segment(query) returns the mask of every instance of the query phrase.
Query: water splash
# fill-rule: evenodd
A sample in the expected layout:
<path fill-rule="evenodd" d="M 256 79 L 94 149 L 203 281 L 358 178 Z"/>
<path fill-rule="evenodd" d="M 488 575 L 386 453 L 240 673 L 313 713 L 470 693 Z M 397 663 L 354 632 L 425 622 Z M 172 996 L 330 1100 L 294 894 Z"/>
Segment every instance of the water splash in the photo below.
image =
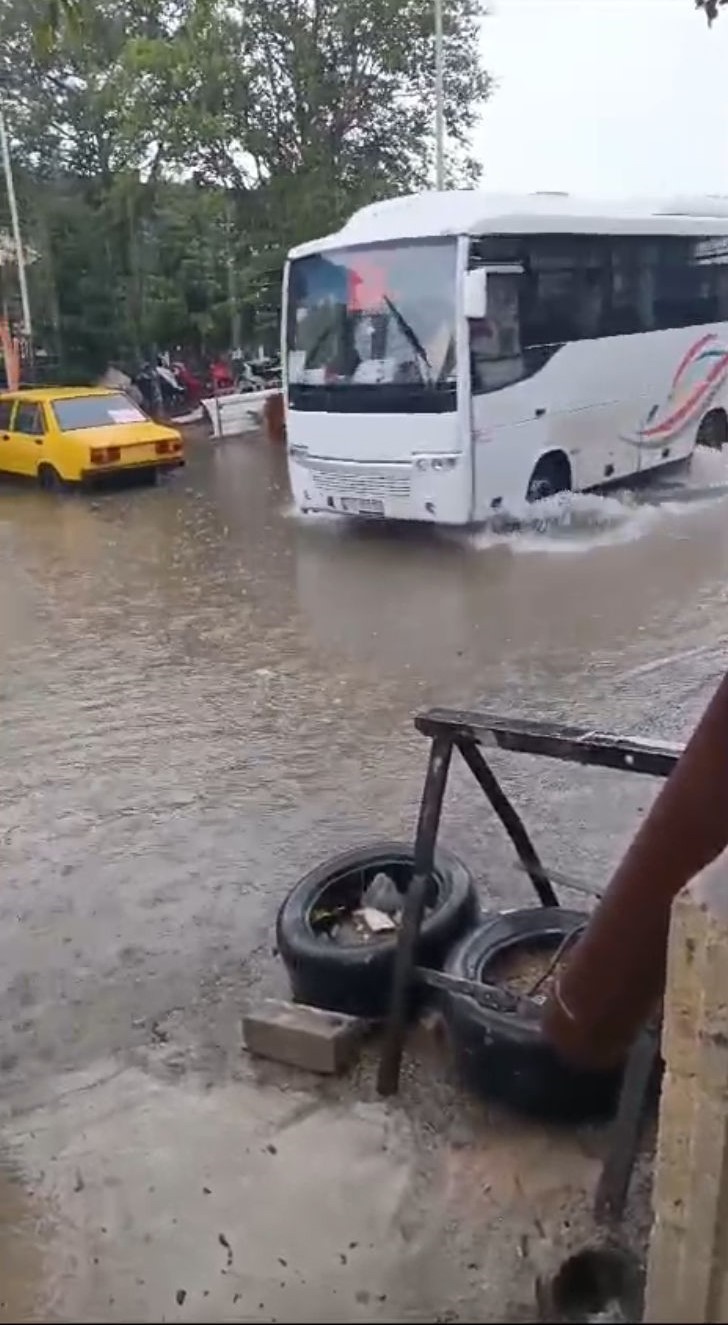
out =
<path fill-rule="evenodd" d="M 656 481 L 641 488 L 618 490 L 608 496 L 595 493 L 564 493 L 533 504 L 525 503 L 506 512 L 502 512 L 484 528 L 466 536 L 468 544 L 480 551 L 505 544 L 515 553 L 577 553 L 634 542 L 646 536 L 670 519 L 693 518 L 728 497 L 728 484 L 723 470 L 722 481 L 715 476 L 713 481 L 672 483 Z"/>
<path fill-rule="evenodd" d="M 537 503 L 527 504 L 502 512 L 486 527 L 467 536 L 468 545 L 480 551 L 506 543 L 514 553 L 554 552 L 565 553 L 582 552 L 604 546 L 633 541 L 642 537 L 653 528 L 660 516 L 657 508 L 639 504 L 632 493 L 627 492 L 612 496 L 600 496 L 596 494 L 561 494 Z"/>

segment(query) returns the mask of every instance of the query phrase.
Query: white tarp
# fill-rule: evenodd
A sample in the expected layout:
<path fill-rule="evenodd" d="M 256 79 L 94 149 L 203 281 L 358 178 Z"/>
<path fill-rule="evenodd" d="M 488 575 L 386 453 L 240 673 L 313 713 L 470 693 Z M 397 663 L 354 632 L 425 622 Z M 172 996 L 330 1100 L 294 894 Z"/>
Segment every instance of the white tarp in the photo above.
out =
<path fill-rule="evenodd" d="M 233 436 L 257 430 L 262 424 L 263 412 L 266 400 L 280 392 L 276 389 L 226 395 L 201 400 L 202 406 L 210 420 L 215 437 Z"/>

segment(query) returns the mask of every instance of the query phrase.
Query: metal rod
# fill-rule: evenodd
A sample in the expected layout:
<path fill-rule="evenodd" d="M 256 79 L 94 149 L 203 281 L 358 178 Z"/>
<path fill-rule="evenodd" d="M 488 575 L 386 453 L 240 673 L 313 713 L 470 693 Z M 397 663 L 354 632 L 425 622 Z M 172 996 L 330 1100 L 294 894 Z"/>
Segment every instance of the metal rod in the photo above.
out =
<path fill-rule="evenodd" d="M 398 1090 L 402 1055 L 412 988 L 417 948 L 425 907 L 427 890 L 433 871 L 435 846 L 452 754 L 452 743 L 449 737 L 439 736 L 432 741 L 416 833 L 414 856 L 414 874 L 406 893 L 404 910 L 395 959 L 390 1007 L 384 1034 L 377 1084 L 379 1095 L 386 1096 L 395 1094 Z"/>
<path fill-rule="evenodd" d="M 521 819 L 478 747 L 473 741 L 458 741 L 457 745 L 464 760 L 480 786 L 511 840 L 525 871 L 529 876 L 542 906 L 559 906 L 559 901 Z"/>
<path fill-rule="evenodd" d="M 436 186 L 438 190 L 443 190 L 445 186 L 444 173 L 444 136 L 445 130 L 444 107 L 444 43 L 443 20 L 443 0 L 434 0 L 435 44 L 435 121 L 436 143 Z"/>
<path fill-rule="evenodd" d="M 584 881 L 547 866 L 539 870 L 533 865 L 527 865 L 520 859 L 512 863 L 514 868 L 529 875 L 532 879 L 536 875 L 546 882 L 559 887 L 591 898 L 595 903 L 601 899 L 601 892 L 588 884 Z"/>
<path fill-rule="evenodd" d="M 22 242 L 19 214 L 15 189 L 7 126 L 4 112 L 0 106 L 0 151 L 5 179 L 15 248 L 23 319 L 23 333 L 32 344 L 32 323 L 24 253 Z"/>
<path fill-rule="evenodd" d="M 597 1187 L 594 1212 L 597 1223 L 617 1221 L 622 1217 L 642 1132 L 647 1116 L 650 1091 L 659 1059 L 660 1036 L 656 1030 L 646 1030 L 637 1040 L 628 1059 L 616 1117 L 609 1140 L 609 1149 Z"/>
<path fill-rule="evenodd" d="M 683 751 L 682 745 L 631 737 L 619 737 L 614 734 L 534 720 L 503 717 L 479 711 L 436 709 L 418 715 L 415 720 L 416 729 L 428 737 L 449 733 L 454 740 L 465 739 L 477 744 L 579 764 L 666 778 L 672 773 Z"/>
<path fill-rule="evenodd" d="M 415 967 L 413 974 L 417 981 L 431 989 L 472 999 L 482 1008 L 499 1016 L 516 1014 L 537 1021 L 540 1017 L 540 1008 L 538 1003 L 502 987 L 454 976 L 448 973 L 435 971 L 422 967 Z"/>

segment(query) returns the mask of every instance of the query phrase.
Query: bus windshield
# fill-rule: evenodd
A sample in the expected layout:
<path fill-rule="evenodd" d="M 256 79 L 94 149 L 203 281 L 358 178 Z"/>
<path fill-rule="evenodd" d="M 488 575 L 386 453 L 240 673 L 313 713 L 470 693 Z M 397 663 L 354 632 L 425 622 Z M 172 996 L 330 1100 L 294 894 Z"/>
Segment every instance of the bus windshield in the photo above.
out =
<path fill-rule="evenodd" d="M 294 261 L 290 269 L 287 326 L 288 376 L 292 399 L 308 394 L 308 389 L 325 388 L 327 398 L 357 388 L 384 388 L 386 396 L 455 392 L 455 348 L 456 245 L 453 239 L 437 239 L 323 252 Z"/>

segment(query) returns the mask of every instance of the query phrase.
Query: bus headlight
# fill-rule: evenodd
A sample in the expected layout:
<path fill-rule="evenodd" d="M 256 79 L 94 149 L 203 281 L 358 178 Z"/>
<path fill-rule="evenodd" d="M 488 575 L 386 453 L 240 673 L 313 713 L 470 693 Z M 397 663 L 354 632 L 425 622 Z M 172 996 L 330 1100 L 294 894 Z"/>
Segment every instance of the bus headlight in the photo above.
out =
<path fill-rule="evenodd" d="M 435 457 L 431 458 L 421 456 L 415 462 L 415 467 L 420 473 L 429 469 L 439 472 L 446 471 L 451 471 L 456 468 L 459 460 L 458 456 Z"/>

